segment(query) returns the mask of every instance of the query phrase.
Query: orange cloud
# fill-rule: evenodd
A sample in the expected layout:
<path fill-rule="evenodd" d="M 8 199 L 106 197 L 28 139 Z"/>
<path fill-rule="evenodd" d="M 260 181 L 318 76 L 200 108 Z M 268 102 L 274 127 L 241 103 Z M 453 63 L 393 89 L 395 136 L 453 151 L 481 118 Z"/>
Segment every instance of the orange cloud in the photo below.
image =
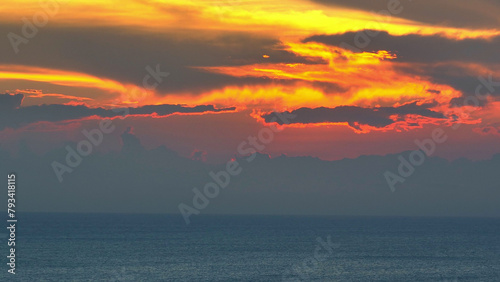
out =
<path fill-rule="evenodd" d="M 103 101 L 111 102 L 112 101 L 119 104 L 135 103 L 139 100 L 143 100 L 149 96 L 153 96 L 153 91 L 149 90 L 130 84 L 102 78 L 79 72 L 67 71 L 27 66 L 13 65 L 0 65 L 0 80 L 20 80 L 44 82 L 56 85 L 75 87 L 94 88 L 104 90 L 111 95 L 108 97 L 103 97 Z"/>
<path fill-rule="evenodd" d="M 238 88 L 230 87 L 205 95 L 201 100 L 205 103 L 229 103 L 236 106 L 245 105 L 265 105 L 277 108 L 316 107 L 324 106 L 329 107 L 344 105 L 373 106 L 395 106 L 414 101 L 436 101 L 440 104 L 448 104 L 452 99 L 463 95 L 449 86 L 432 83 L 425 78 L 403 73 L 394 68 L 403 64 L 390 61 L 396 56 L 386 51 L 355 53 L 339 48 L 313 43 L 287 43 L 287 49 L 301 56 L 324 59 L 325 64 L 276 64 L 268 63 L 238 66 L 200 67 L 198 69 L 239 77 L 265 77 L 272 79 L 303 81 L 290 86 L 267 86 Z M 315 82 L 329 83 L 347 91 L 335 91 L 329 92 L 314 84 Z"/>
<path fill-rule="evenodd" d="M 198 0 L 183 1 L 177 0 L 96 0 L 46 1 L 59 3 L 56 8 L 48 9 L 43 7 L 38 0 L 19 0 L 15 2 L 5 2 L 0 4 L 1 22 L 19 23 L 21 18 L 31 16 L 41 12 L 50 11 L 49 20 L 51 25 L 96 26 L 125 26 L 132 30 L 138 30 L 160 32 L 167 30 L 191 29 L 202 30 L 223 30 L 261 32 L 277 35 L 287 38 L 295 38 L 312 34 L 332 34 L 368 28 L 374 28 L 385 30 L 394 35 L 399 35 L 412 33 L 429 34 L 441 34 L 453 38 L 489 37 L 500 34 L 497 30 L 478 30 L 427 25 L 417 22 L 394 17 L 383 16 L 368 12 L 338 7 L 328 7 L 311 1 L 301 0 L 280 1 L 276 0 L 254 1 L 228 0 L 224 1 Z"/>

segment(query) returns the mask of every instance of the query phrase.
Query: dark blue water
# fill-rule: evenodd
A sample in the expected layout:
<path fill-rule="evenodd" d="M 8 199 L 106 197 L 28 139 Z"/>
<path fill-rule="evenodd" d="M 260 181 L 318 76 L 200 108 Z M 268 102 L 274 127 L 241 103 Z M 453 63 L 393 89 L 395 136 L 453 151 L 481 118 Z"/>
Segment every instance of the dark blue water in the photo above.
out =
<path fill-rule="evenodd" d="M 6 257 L 7 253 L 6 238 L 3 239 L 4 261 L 0 281 L 13 281 L 284 281 L 386 281 L 500 281 L 500 219 L 474 218 L 400 218 L 257 216 L 196 216 L 190 226 L 186 226 L 180 215 L 45 214 L 20 214 L 18 224 L 17 265 L 15 277 L 7 273 Z M 328 236 L 336 246 L 328 251 L 321 250 L 322 260 L 316 260 L 314 254 L 319 245 L 316 239 L 327 240 Z"/>

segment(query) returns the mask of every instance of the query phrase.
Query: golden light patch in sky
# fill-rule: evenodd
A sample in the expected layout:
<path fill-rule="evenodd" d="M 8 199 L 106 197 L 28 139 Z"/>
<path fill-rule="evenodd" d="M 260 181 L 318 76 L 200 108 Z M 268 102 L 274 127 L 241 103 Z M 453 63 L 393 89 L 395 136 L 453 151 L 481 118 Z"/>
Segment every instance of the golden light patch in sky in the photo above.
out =
<path fill-rule="evenodd" d="M 451 99 L 461 96 L 461 93 L 446 85 L 441 85 L 430 82 L 423 78 L 397 71 L 394 67 L 399 64 L 391 61 L 396 56 L 386 51 L 380 51 L 376 53 L 354 53 L 340 48 L 311 43 L 302 44 L 294 43 L 288 43 L 289 50 L 299 55 L 307 57 L 318 57 L 329 63 L 325 64 L 273 64 L 269 63 L 239 66 L 204 67 L 200 69 L 238 77 L 266 77 L 271 79 L 298 80 L 312 82 L 330 83 L 346 90 L 330 93 L 326 90 L 314 86 L 300 87 L 295 91 L 286 88 L 266 87 L 262 89 L 254 89 L 252 93 L 248 93 L 249 89 L 226 89 L 222 91 L 217 91 L 205 97 L 204 101 L 231 101 L 248 102 L 262 100 L 274 101 L 274 107 L 298 107 L 302 106 L 315 107 L 331 107 L 343 105 L 354 105 L 371 107 L 376 106 L 395 106 L 414 101 L 433 100 L 441 104 L 447 104 Z M 440 91 L 439 95 L 428 90 Z M 281 101 L 281 105 L 277 104 Z"/>
<path fill-rule="evenodd" d="M 199 98 L 197 102 L 203 104 L 219 104 L 229 106 L 236 106 L 239 108 L 253 108 L 257 107 L 267 109 L 283 109 L 301 107 L 315 107 L 319 105 L 325 105 L 341 103 L 341 97 L 327 97 L 322 91 L 309 87 L 289 87 L 278 85 L 268 87 L 264 86 L 231 87 L 227 87 L 222 90 L 216 90 L 206 94 Z"/>
<path fill-rule="evenodd" d="M 122 83 L 113 80 L 100 78 L 87 74 L 83 73 L 43 68 L 15 65 L 0 65 L 0 80 L 21 80 L 43 82 L 58 85 L 76 87 L 92 88 L 104 90 L 109 93 L 109 97 L 102 97 L 102 101 L 113 101 L 124 104 L 135 103 L 144 99 L 149 96 L 153 96 L 153 91 L 149 90 L 130 84 Z"/>
<path fill-rule="evenodd" d="M 111 92 L 124 92 L 126 88 L 124 85 L 115 81 L 104 79 L 82 73 L 50 69 L 25 66 L 0 65 L 0 80 L 9 80 L 13 79 L 39 81 L 44 82 L 48 82 L 59 85 L 95 88 L 107 89 Z"/>

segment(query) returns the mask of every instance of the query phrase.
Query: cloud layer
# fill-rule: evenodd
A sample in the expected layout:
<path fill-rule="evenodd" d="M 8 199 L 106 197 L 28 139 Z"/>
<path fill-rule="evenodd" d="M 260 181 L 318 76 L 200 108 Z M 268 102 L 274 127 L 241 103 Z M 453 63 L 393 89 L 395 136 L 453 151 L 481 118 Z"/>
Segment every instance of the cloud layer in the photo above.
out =
<path fill-rule="evenodd" d="M 441 113 L 429 109 L 437 105 L 434 103 L 430 103 L 419 105 L 415 102 L 407 104 L 397 107 L 387 107 L 365 108 L 353 106 L 341 106 L 333 108 L 327 108 L 323 107 L 317 108 L 301 108 L 291 111 L 287 111 L 279 114 L 295 115 L 296 117 L 290 123 L 294 123 L 308 124 L 315 123 L 347 123 L 352 127 L 359 130 L 361 125 L 367 125 L 380 128 L 385 127 L 398 121 L 404 120 L 407 115 L 415 115 L 425 117 L 440 119 L 444 119 L 446 117 Z M 270 122 L 275 121 L 280 124 L 283 124 L 279 118 L 277 118 L 276 113 L 271 113 L 262 116 L 266 122 Z"/>
<path fill-rule="evenodd" d="M 334 46 L 343 47 L 342 43 L 348 43 L 353 46 L 359 33 L 366 34 L 372 34 L 375 36 L 367 36 L 368 42 L 363 39 L 358 39 L 362 43 L 359 48 L 351 48 L 351 51 L 358 52 L 375 52 L 383 50 L 388 51 L 397 55 L 394 61 L 405 62 L 430 63 L 452 61 L 483 63 L 491 64 L 500 63 L 500 56 L 497 55 L 500 48 L 500 36 L 487 39 L 478 38 L 474 39 L 463 39 L 461 40 L 444 37 L 440 35 L 429 35 L 411 34 L 398 36 L 389 34 L 387 31 L 375 30 L 360 30 L 360 31 L 331 35 L 316 35 L 305 38 L 302 42 L 316 42 Z"/>
<path fill-rule="evenodd" d="M 32 123 L 41 122 L 41 121 L 54 122 L 69 120 L 73 120 L 91 117 L 107 118 L 120 117 L 125 117 L 129 115 L 143 115 L 166 116 L 173 114 L 204 113 L 212 113 L 235 110 L 235 107 L 218 109 L 211 105 L 201 105 L 193 107 L 188 107 L 180 105 L 149 105 L 136 108 L 118 108 L 114 109 L 92 108 L 82 105 L 63 105 L 59 104 L 19 107 L 23 97 L 23 94 L 10 95 L 12 94 L 0 94 L 0 101 L 5 109 L 0 112 L 0 131 L 8 127 L 15 128 Z"/>
<path fill-rule="evenodd" d="M 394 1 L 382 0 L 312 0 L 318 3 L 335 6 L 342 6 L 364 11 L 377 12 L 383 10 L 387 10 L 390 3 L 394 6 L 398 7 L 402 6 L 404 8 L 395 16 L 414 21 L 437 25 L 457 27 L 465 27 L 484 28 L 489 29 L 498 27 L 500 23 L 500 19 L 496 16 L 500 13 L 500 2 L 493 0 L 478 0 L 474 1 L 462 0 L 443 0 L 439 1 L 429 0 L 421 0 L 417 1 L 405 0 Z"/>

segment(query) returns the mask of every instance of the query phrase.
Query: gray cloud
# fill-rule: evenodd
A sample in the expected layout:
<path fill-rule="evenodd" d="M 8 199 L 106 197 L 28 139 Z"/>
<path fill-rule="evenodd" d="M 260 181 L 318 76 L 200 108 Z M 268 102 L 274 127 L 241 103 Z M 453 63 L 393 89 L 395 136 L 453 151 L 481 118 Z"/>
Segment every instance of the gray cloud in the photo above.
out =
<path fill-rule="evenodd" d="M 192 33 L 187 34 L 177 33 L 155 33 L 143 31 L 133 31 L 119 28 L 65 27 L 53 27 L 47 26 L 27 44 L 21 44 L 19 54 L 15 55 L 8 39 L 0 41 L 0 64 L 11 64 L 43 67 L 82 72 L 101 77 L 135 84 L 141 86 L 143 78 L 147 73 L 144 67 L 160 65 L 161 71 L 171 73 L 157 88 L 161 93 L 187 93 L 194 94 L 228 85 L 267 84 L 274 81 L 268 78 L 250 77 L 236 77 L 203 71 L 191 67 L 222 66 L 232 66 L 266 62 L 273 63 L 325 63 L 298 56 L 283 49 L 279 40 L 263 35 L 253 35 L 249 33 L 227 32 L 223 34 L 208 34 L 204 32 L 202 36 L 195 37 Z M 20 33 L 20 26 L 12 25 L 0 25 L 0 34 L 6 34 L 14 31 Z M 262 58 L 265 53 L 270 58 Z"/>
<path fill-rule="evenodd" d="M 20 94 L 12 94 L 14 95 L 8 94 L 0 94 L 0 112 L 8 111 L 16 109 L 20 107 L 21 106 L 24 95 Z"/>
<path fill-rule="evenodd" d="M 457 40 L 451 39 L 438 35 L 424 35 L 412 34 L 400 36 L 391 35 L 385 31 L 366 30 L 361 32 L 372 34 L 378 32 L 377 36 L 369 37 L 370 41 L 366 48 L 353 49 L 352 51 L 363 52 L 363 51 L 374 52 L 381 50 L 386 50 L 395 53 L 398 57 L 393 61 L 408 62 L 416 62 L 420 63 L 453 61 L 470 62 L 477 62 L 489 64 L 494 63 L 500 63 L 500 57 L 497 52 L 500 48 L 500 37 L 495 37 L 489 40 L 483 39 L 469 39 Z M 302 40 L 305 42 L 317 42 L 334 46 L 340 46 L 344 42 L 354 46 L 354 39 L 357 32 L 348 32 L 343 34 L 329 35 L 315 35 Z"/>
<path fill-rule="evenodd" d="M 415 102 L 396 107 L 365 108 L 354 106 L 341 106 L 333 108 L 319 107 L 321 108 L 301 108 L 285 113 L 292 114 L 296 116 L 291 123 L 301 123 L 305 124 L 310 123 L 335 122 L 346 122 L 355 129 L 359 129 L 359 125 L 368 125 L 381 128 L 396 122 L 389 117 L 393 115 L 398 115 L 398 120 L 403 120 L 405 116 L 410 114 L 435 118 L 445 118 L 444 114 L 428 109 L 436 105 L 434 103 L 430 103 L 419 105 Z M 281 120 L 277 117 L 275 112 L 262 116 L 266 122 L 271 122 L 275 120 L 282 125 Z"/>
<path fill-rule="evenodd" d="M 43 121 L 55 122 L 67 120 L 79 119 L 87 117 L 96 116 L 104 118 L 110 118 L 124 115 L 125 113 L 129 115 L 147 115 L 155 113 L 160 116 L 164 116 L 176 113 L 194 113 L 213 112 L 230 111 L 235 110 L 235 107 L 218 109 L 211 105 L 201 105 L 193 107 L 188 107 L 181 105 L 148 105 L 136 108 L 118 109 L 90 108 L 86 106 L 80 105 L 75 106 L 71 105 L 54 104 L 48 105 L 40 105 L 16 108 L 12 108 L 0 111 L 0 131 L 7 127 L 16 128 L 32 123 Z M 18 97 L 23 94 L 12 95 L 8 94 L 0 94 L 0 102 L 10 99 L 4 97 Z"/>

